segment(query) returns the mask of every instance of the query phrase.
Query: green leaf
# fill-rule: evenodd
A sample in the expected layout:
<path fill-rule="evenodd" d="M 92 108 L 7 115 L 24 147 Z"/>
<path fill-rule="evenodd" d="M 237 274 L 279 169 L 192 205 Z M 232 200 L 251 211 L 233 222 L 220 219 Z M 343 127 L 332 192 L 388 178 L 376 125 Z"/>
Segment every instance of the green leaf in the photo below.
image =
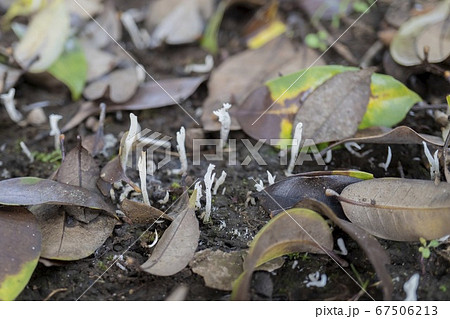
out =
<path fill-rule="evenodd" d="M 86 81 L 88 69 L 87 61 L 83 50 L 80 44 L 76 40 L 70 39 L 66 44 L 65 52 L 51 65 L 47 71 L 53 76 L 66 85 L 70 89 L 73 101 L 79 99 L 84 88 Z"/>
<path fill-rule="evenodd" d="M 374 73 L 372 76 L 371 91 L 371 98 L 370 98 L 366 113 L 361 122 L 359 128 L 361 129 L 374 126 L 378 126 L 391 127 L 397 124 L 403 120 L 413 105 L 421 101 L 420 96 L 392 77 L 387 75 Z"/>
<path fill-rule="evenodd" d="M 430 257 L 431 253 L 429 248 L 419 247 L 423 249 L 419 249 L 419 250 L 421 253 L 423 257 L 424 258 L 426 259 Z"/>
<path fill-rule="evenodd" d="M 41 233 L 35 217 L 27 209 L 20 207 L 4 207 L 0 209 L 0 300 L 14 300 L 21 292 L 28 282 L 38 262 L 41 250 Z"/>
<path fill-rule="evenodd" d="M 435 248 L 439 246 L 439 242 L 436 240 L 431 240 L 428 245 L 428 247 L 430 247 Z"/>
<path fill-rule="evenodd" d="M 218 51 L 218 34 L 221 22 L 222 22 L 223 16 L 229 4 L 229 1 L 224 0 L 220 2 L 220 3 L 216 11 L 209 21 L 201 41 L 201 47 L 206 50 L 212 54 L 216 54 Z"/>

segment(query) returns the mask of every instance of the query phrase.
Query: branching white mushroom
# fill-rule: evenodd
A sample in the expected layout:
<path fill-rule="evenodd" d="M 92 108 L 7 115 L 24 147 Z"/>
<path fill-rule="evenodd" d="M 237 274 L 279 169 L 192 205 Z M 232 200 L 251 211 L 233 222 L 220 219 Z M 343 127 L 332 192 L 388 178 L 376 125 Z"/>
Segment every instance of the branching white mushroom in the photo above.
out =
<path fill-rule="evenodd" d="M 213 194 L 214 195 L 216 195 L 219 188 L 224 182 L 227 175 L 228 174 L 224 171 L 222 171 L 221 176 L 217 180 L 214 185 Z"/>
<path fill-rule="evenodd" d="M 2 94 L 0 95 L 0 99 L 4 105 L 8 114 L 12 121 L 16 123 L 20 122 L 23 118 L 23 116 L 16 108 L 14 101 L 15 92 L 15 88 L 11 88 L 8 92 L 9 93 Z"/>
<path fill-rule="evenodd" d="M 260 192 L 264 189 L 264 184 L 262 180 L 258 180 L 260 181 L 258 182 L 255 181 L 255 185 L 254 185 L 257 191 Z"/>
<path fill-rule="evenodd" d="M 139 175 L 141 183 L 141 189 L 144 203 L 149 206 L 151 206 L 147 190 L 147 183 L 146 179 L 147 175 L 147 171 L 146 166 L 147 166 L 146 153 L 145 151 L 142 151 L 140 156 L 138 160 L 138 165 Z"/>
<path fill-rule="evenodd" d="M 426 142 L 422 142 L 424 147 L 424 152 L 427 158 L 430 165 L 430 170 L 431 180 L 435 180 L 435 182 L 438 182 L 440 178 L 439 160 L 438 155 L 438 150 L 435 151 L 434 156 L 432 156 L 427 146 Z"/>
<path fill-rule="evenodd" d="M 180 131 L 176 133 L 177 145 L 177 149 L 180 156 L 181 168 L 179 171 L 184 176 L 187 172 L 187 159 L 185 147 L 185 128 L 182 126 L 180 129 Z"/>
<path fill-rule="evenodd" d="M 219 122 L 221 123 L 220 140 L 221 140 L 220 145 L 223 149 L 227 141 L 231 126 L 231 118 L 228 112 L 232 105 L 228 103 L 224 103 L 222 108 L 212 112 L 218 117 Z"/>
<path fill-rule="evenodd" d="M 287 169 L 285 173 L 287 177 L 288 176 L 292 175 L 298 155 L 302 138 L 302 131 L 303 125 L 300 121 L 295 127 L 294 136 L 292 141 L 293 143 L 291 147 L 291 156 L 289 164 Z"/>
<path fill-rule="evenodd" d="M 212 203 L 212 197 L 211 190 L 215 177 L 215 173 L 213 173 L 213 171 L 215 167 L 215 165 L 211 164 L 209 164 L 207 171 L 204 177 L 205 190 L 206 200 L 205 213 L 203 217 L 203 221 L 206 222 L 204 223 L 209 222 L 211 213 Z"/>
<path fill-rule="evenodd" d="M 276 176 L 273 176 L 267 169 L 268 181 L 269 185 L 271 185 L 275 183 Z"/>
<path fill-rule="evenodd" d="M 61 134 L 60 130 L 58 126 L 58 122 L 63 118 L 61 115 L 57 114 L 51 114 L 49 117 L 50 131 L 49 135 L 52 136 L 54 136 L 54 143 L 55 149 L 59 150 L 60 148 L 60 134 Z"/>

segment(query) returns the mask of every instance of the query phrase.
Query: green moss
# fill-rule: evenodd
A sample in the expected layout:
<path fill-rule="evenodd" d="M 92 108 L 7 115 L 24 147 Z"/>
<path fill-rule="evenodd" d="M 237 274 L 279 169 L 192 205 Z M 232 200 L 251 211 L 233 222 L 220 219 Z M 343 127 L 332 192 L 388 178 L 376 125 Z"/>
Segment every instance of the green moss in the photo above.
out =
<path fill-rule="evenodd" d="M 171 188 L 173 189 L 177 189 L 182 187 L 181 186 L 178 182 L 174 182 L 171 184 Z"/>
<path fill-rule="evenodd" d="M 35 160 L 45 163 L 60 163 L 62 158 L 61 151 L 59 150 L 54 150 L 53 152 L 47 153 L 38 152 L 36 151 L 32 152 L 33 157 L 34 155 Z"/>

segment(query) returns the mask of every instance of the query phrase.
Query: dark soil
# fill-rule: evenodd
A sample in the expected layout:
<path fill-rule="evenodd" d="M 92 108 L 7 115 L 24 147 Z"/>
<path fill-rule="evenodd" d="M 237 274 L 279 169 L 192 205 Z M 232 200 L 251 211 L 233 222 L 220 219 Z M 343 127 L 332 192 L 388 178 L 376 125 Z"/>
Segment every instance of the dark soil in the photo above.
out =
<path fill-rule="evenodd" d="M 181 283 L 189 287 L 188 300 L 229 300 L 229 293 L 205 287 L 203 278 L 193 273 L 189 267 L 171 277 L 158 277 L 139 271 L 138 266 L 147 260 L 150 250 L 140 244 L 139 237 L 149 225 L 132 225 L 123 222 L 94 254 L 85 259 L 49 267 L 39 263 L 30 281 L 18 298 L 20 300 L 43 300 L 53 292 L 52 300 L 163 300 Z M 253 179 L 265 179 L 267 168 L 281 180 L 285 167 L 280 165 L 277 152 L 269 146 L 263 146 L 260 153 L 269 166 L 259 166 L 254 160 L 247 166 L 227 167 L 226 161 L 214 163 L 218 172 L 225 170 L 228 174 L 225 184 L 226 192 L 215 197 L 211 224 L 201 224 L 201 236 L 198 250 L 209 248 L 231 251 L 245 249 L 255 234 L 270 218 L 260 206 L 246 206 L 247 192 L 255 191 Z M 349 300 L 356 297 L 361 290 L 338 265 L 326 256 L 298 254 L 285 257 L 286 262 L 283 267 L 271 273 L 256 272 L 253 283 L 253 299 L 264 300 Z M 433 250 L 429 259 L 422 260 L 418 244 L 380 240 L 381 245 L 386 249 L 391 259 L 389 269 L 394 285 L 394 300 L 404 300 L 403 283 L 416 272 L 421 273 L 418 300 L 450 300 L 450 262 Z M 317 170 L 356 169 L 373 173 L 375 177 L 402 177 L 429 180 L 429 172 L 421 145 L 392 145 L 392 163 L 386 172 L 377 164 L 386 161 L 387 145 L 366 145 L 362 151 L 373 150 L 361 159 L 354 156 L 344 149 L 333 151 L 333 161 L 325 169 L 312 161 L 296 168 L 296 173 Z M 5 111 L 1 109 L 0 114 L 0 175 L 0 179 L 24 176 L 48 177 L 55 168 L 55 164 L 36 161 L 32 165 L 20 150 L 19 142 L 24 141 L 32 151 L 51 152 L 53 148 L 53 138 L 48 136 L 49 126 L 19 128 L 9 120 Z M 206 53 L 196 44 L 178 47 L 166 47 L 150 52 L 131 51 L 156 79 L 174 77 L 186 63 L 201 62 Z M 75 112 L 80 103 L 72 103 L 67 91 L 61 88 L 53 89 L 39 87 L 25 79 L 16 86 L 18 105 L 24 105 L 43 100 L 60 101 L 58 105 L 45 108 L 46 114 L 56 113 L 64 115 L 63 122 Z M 181 125 L 189 129 L 197 126 L 177 105 L 160 109 L 137 112 L 141 126 L 174 137 Z M 237 26 L 243 24 L 237 17 L 245 18 L 254 11 L 251 7 L 236 7 L 226 14 L 220 36 L 221 48 L 220 59 L 242 50 Z M 333 238 L 344 237 L 349 253 L 346 260 L 355 267 L 363 281 L 371 280 L 367 291 L 376 300 L 382 299 L 375 272 L 359 246 L 337 228 Z M 375 31 L 368 37 L 357 24 L 341 40 L 359 60 L 376 39 Z M 439 136 L 440 128 L 425 111 L 411 112 L 403 123 L 421 132 Z M 361 19 L 360 23 L 371 30 L 378 30 L 389 1 L 380 1 L 377 7 Z M 117 135 L 129 128 L 128 114 L 124 113 L 121 121 L 113 113 L 106 117 L 105 132 Z M 175 182 L 183 184 L 179 176 L 167 175 L 164 170 L 158 170 L 154 176 L 163 189 L 170 189 L 172 195 L 180 195 L 180 190 L 171 186 Z M 182 105 L 191 115 L 200 107 L 207 94 L 207 88 L 205 84 Z M 306 288 L 304 281 L 309 274 L 318 270 L 328 275 L 329 281 L 325 288 Z M 90 132 L 83 125 L 66 133 L 66 150 L 76 146 L 76 136 Z M 208 163 L 203 160 L 200 166 L 189 165 L 189 174 L 186 184 L 204 175 Z M 294 15 L 303 16 L 291 1 L 281 1 L 281 11 L 284 16 Z M 332 50 L 323 57 L 330 64 L 349 64 Z M 118 1 L 120 9 L 145 7 L 146 1 Z M 114 257 L 123 253 L 129 262 L 125 270 L 111 264 Z M 250 153 L 238 142 L 238 158 L 241 162 Z M 381 52 L 375 59 L 375 64 L 383 74 Z M 233 132 L 231 138 L 248 138 L 241 132 Z M 179 167 L 178 160 L 172 159 L 167 168 Z M 132 171 L 129 176 L 134 180 L 138 180 L 136 172 Z M 359 300 L 371 300 L 366 294 L 361 294 Z M 346 27 L 345 22 L 335 34 L 340 34 Z M 158 229 L 162 231 L 168 224 L 158 224 Z M 103 166 L 107 160 L 101 157 L 98 162 Z M 348 267 L 346 271 L 354 277 L 355 273 Z M 125 47 L 132 47 L 125 36 Z M 436 89 L 432 82 L 427 82 L 428 87 Z M 222 220 L 227 224 L 225 228 L 220 227 Z M 217 137 L 217 132 L 206 135 Z M 354 19 L 359 15 L 355 14 L 348 18 Z M 152 195 L 161 198 L 163 193 Z M 293 269 L 294 262 L 299 264 Z"/>

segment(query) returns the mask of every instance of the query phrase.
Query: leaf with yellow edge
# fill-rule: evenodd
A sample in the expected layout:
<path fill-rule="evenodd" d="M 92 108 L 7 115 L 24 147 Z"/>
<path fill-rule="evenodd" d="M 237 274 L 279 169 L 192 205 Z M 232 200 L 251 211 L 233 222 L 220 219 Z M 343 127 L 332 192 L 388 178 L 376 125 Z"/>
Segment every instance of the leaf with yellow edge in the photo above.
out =
<path fill-rule="evenodd" d="M 240 106 L 233 111 L 245 133 L 256 139 L 265 139 L 269 141 L 273 139 L 281 139 L 279 146 L 290 145 L 293 124 L 295 116 L 310 97 L 314 91 L 323 85 L 327 85 L 328 80 L 339 74 L 346 72 L 355 72 L 359 68 L 334 65 L 312 67 L 268 81 L 262 86 L 252 91 Z M 371 78 L 370 89 L 370 96 L 366 111 L 358 128 L 363 128 L 375 126 L 393 126 L 402 121 L 412 106 L 422 100 L 419 96 L 391 76 L 374 73 Z M 303 118 L 302 122 L 307 126 L 312 119 L 308 118 Z M 317 105 L 319 115 L 321 106 Z"/>
<path fill-rule="evenodd" d="M 322 254 L 332 249 L 333 245 L 333 239 L 330 228 L 325 220 L 318 214 L 312 210 L 300 208 L 293 208 L 278 215 L 270 221 L 260 230 L 251 243 L 248 255 L 244 262 L 244 271 L 240 276 L 233 284 L 232 300 L 248 300 L 251 278 L 254 271 L 259 265 L 286 254 L 297 252 L 308 252 Z"/>
<path fill-rule="evenodd" d="M 397 124 L 403 120 L 413 105 L 423 100 L 418 95 L 409 89 L 399 81 L 390 76 L 381 74 L 374 73 L 372 76 L 371 89 L 371 97 L 370 97 L 366 112 L 359 126 L 359 129 L 375 126 L 391 127 Z"/>
<path fill-rule="evenodd" d="M 0 210 L 0 300 L 14 300 L 21 292 L 28 282 L 38 262 L 41 250 L 41 233 L 35 217 L 27 209 L 20 207 L 2 207 Z"/>

